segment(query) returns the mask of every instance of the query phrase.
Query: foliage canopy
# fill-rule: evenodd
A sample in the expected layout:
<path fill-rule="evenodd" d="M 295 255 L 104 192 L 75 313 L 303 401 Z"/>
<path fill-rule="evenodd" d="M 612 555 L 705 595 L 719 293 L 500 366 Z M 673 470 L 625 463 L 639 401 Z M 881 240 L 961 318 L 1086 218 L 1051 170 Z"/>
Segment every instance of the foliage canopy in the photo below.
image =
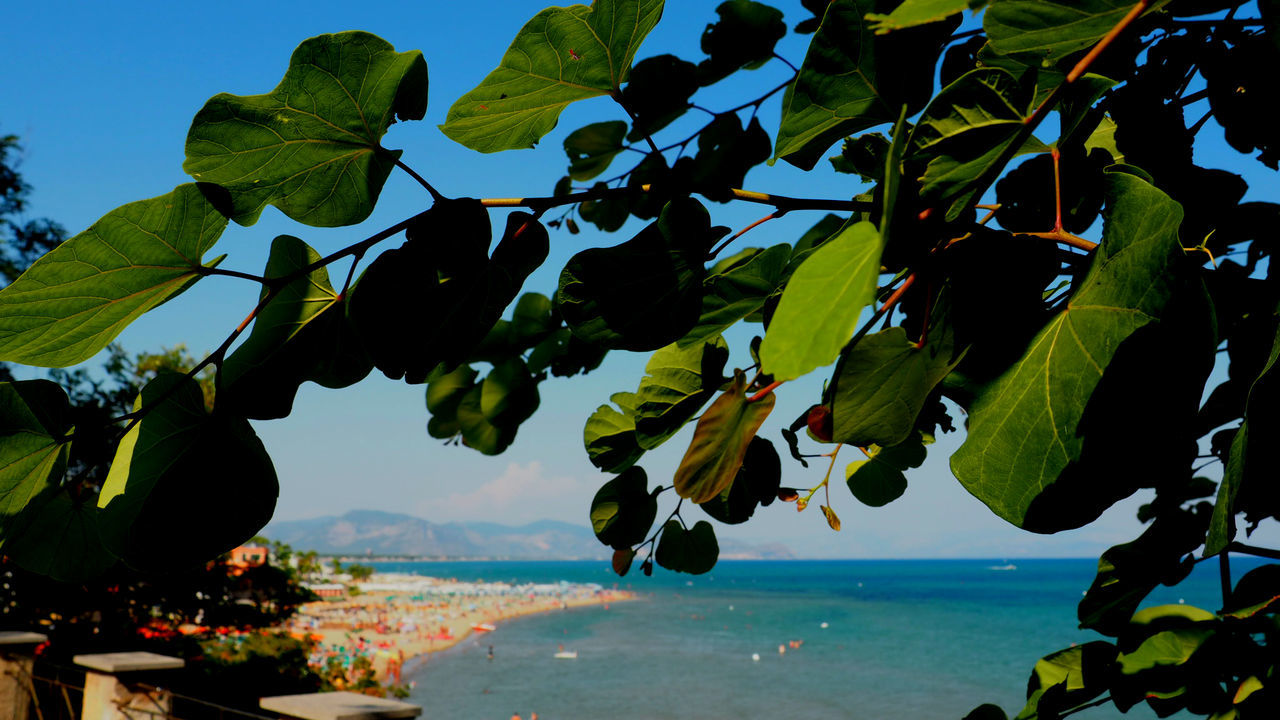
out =
<path fill-rule="evenodd" d="M 702 89 L 772 61 L 787 27 L 780 11 L 753 0 L 724 1 L 700 39 L 704 58 L 636 57 L 663 12 L 663 0 L 601 0 L 538 12 L 519 32 L 494 72 L 451 106 L 442 133 L 479 153 L 531 147 L 550 134 L 567 104 L 609 98 L 620 113 L 565 135 L 566 173 L 544 196 L 509 199 L 448 198 L 380 141 L 390 123 L 424 117 L 428 85 L 425 59 L 358 31 L 304 40 L 272 93 L 214 96 L 192 121 L 184 166 L 196 182 L 117 209 L 55 248 L 0 293 L 0 360 L 61 368 L 94 356 L 136 317 L 212 274 L 258 282 L 260 302 L 219 348 L 184 374 L 158 376 L 140 391 L 135 408 L 108 423 L 119 443 L 109 474 L 67 473 L 67 458 L 83 435 L 104 432 L 70 420 L 71 401 L 53 384 L 30 380 L 0 385 L 0 550 L 22 566 L 73 579 L 121 561 L 139 567 L 202 562 L 248 537 L 269 518 L 276 491 L 274 469 L 246 419 L 286 417 L 300 383 L 346 388 L 374 370 L 425 387 L 430 435 L 500 454 L 539 407 L 542 380 L 591 372 L 609 351 L 651 352 L 645 375 L 586 419 L 583 442 L 591 462 L 612 475 L 593 499 L 590 520 L 622 575 L 636 562 L 697 574 L 712 569 L 719 551 L 713 525 L 681 516 L 686 500 L 722 523 L 741 523 L 777 499 L 805 507 L 822 490 L 824 521 L 840 530 L 827 488 L 841 446 L 863 452 L 844 472 L 854 498 L 876 507 L 901 497 L 937 432 L 967 427 L 950 467 L 961 484 L 1007 522 L 1036 533 L 1081 527 L 1141 488 L 1154 488 L 1141 537 L 1106 551 L 1078 610 L 1081 624 L 1111 638 L 1051 653 L 1034 666 L 1022 717 L 1060 717 L 1108 700 L 1123 710 L 1145 701 L 1161 714 L 1183 709 L 1221 719 L 1274 717 L 1276 568 L 1265 565 L 1231 584 L 1230 554 L 1279 555 L 1238 538 L 1279 513 L 1272 369 L 1280 352 L 1280 290 L 1269 258 L 1280 204 L 1247 201 L 1239 175 L 1194 164 L 1196 136 L 1213 117 L 1234 149 L 1274 169 L 1276 128 L 1263 104 L 1280 83 L 1277 5 L 1191 0 L 805 0 L 814 15 L 793 26 L 813 38 L 792 79 L 709 119 L 687 139 L 657 142 Z M 418 179 L 434 202 L 420 213 L 325 257 L 294 236 L 277 237 L 262 276 L 205 259 L 229 220 L 249 226 L 269 204 L 306 227 L 349 226 L 367 218 L 395 167 Z M 787 382 L 834 363 L 821 396 L 783 432 L 791 457 L 829 462 L 823 481 L 807 489 L 780 487 L 780 453 L 758 430 Z M 236 462 L 238 495 L 253 511 L 189 544 L 143 552 L 180 507 L 205 507 L 209 474 Z M 710 204 L 763 203 L 772 213 L 829 212 L 796 242 L 755 249 L 714 222 Z M 797 198 L 742 188 L 747 172 L 769 160 L 811 170 L 825 156 L 849 181 L 843 198 Z M 633 216 L 650 223 L 626 241 L 578 251 L 548 294 L 521 291 L 548 254 L 549 228 L 577 233 L 579 220 L 613 233 Z M 1179 583 L 1195 563 L 1216 556 L 1223 567 L 1222 609 L 1138 608 L 1155 585 Z M 671 483 L 652 486 L 639 461 L 692 422 L 692 441 Z M 725 329 L 756 323 L 748 368 L 730 368 Z M 191 379 L 210 366 L 217 372 L 211 409 Z M 779 122 L 758 118 L 760 104 L 782 93 Z M 614 178 L 585 186 L 624 158 L 641 157 Z M 668 489 L 681 499 L 663 520 L 657 502 Z M 511 211 L 495 244 L 491 208 Z M 372 248 L 403 233 L 403 243 L 363 262 Z M 983 705 L 970 718 L 1003 718 L 1003 710 Z M 348 279 L 337 285 L 328 267 L 342 263 Z"/>

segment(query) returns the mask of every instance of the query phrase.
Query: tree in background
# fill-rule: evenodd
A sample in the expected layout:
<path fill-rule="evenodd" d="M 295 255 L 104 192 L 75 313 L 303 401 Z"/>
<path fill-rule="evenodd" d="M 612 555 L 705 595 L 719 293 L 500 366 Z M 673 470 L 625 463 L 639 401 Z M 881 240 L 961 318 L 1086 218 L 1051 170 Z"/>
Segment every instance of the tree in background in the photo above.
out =
<path fill-rule="evenodd" d="M 592 463 L 612 476 L 592 500 L 590 521 L 621 576 L 634 565 L 705 574 L 719 557 L 713 521 L 737 525 L 776 500 L 819 505 L 823 523 L 841 530 L 829 481 L 845 448 L 844 481 L 855 500 L 876 507 L 900 498 L 938 431 L 966 430 L 949 463 L 958 481 L 1005 521 L 1033 533 L 1083 527 L 1138 489 L 1154 489 L 1141 537 L 1105 552 L 1077 614 L 1101 639 L 1050 654 L 1034 666 L 1021 718 L 1066 716 L 1108 701 L 1123 710 L 1144 701 L 1162 715 L 1184 709 L 1221 720 L 1278 716 L 1276 618 L 1280 565 L 1264 565 L 1233 582 L 1231 555 L 1280 556 L 1242 541 L 1261 523 L 1280 517 L 1273 366 L 1280 355 L 1280 285 L 1270 259 L 1280 204 L 1243 201 L 1248 185 L 1233 171 L 1196 165 L 1210 118 L 1244 162 L 1276 169 L 1277 126 L 1266 101 L 1280 91 L 1278 4 L 1182 0 L 802 0 L 809 16 L 789 28 L 813 36 L 804 59 L 794 64 L 773 51 L 788 27 L 780 10 L 749 0 L 718 5 L 694 58 L 636 56 L 663 13 L 663 0 L 596 0 L 591 6 L 547 7 L 525 24 L 492 74 L 451 106 L 441 132 L 478 153 L 525 149 L 544 141 L 569 103 L 608 98 L 612 114 L 562 136 L 568 173 L 539 196 L 453 199 L 380 141 L 391 123 L 424 118 L 428 84 L 424 56 L 355 30 L 304 40 L 271 94 L 214 96 L 191 122 L 184 166 L 195 182 L 119 208 L 55 249 L 0 294 L 0 360 L 45 367 L 70 367 L 98 353 L 134 318 L 211 275 L 255 283 L 260 299 L 222 344 L 183 375 L 162 374 L 141 388 L 136 409 L 100 431 L 121 439 L 99 496 L 65 470 L 84 429 L 69 422 L 66 393 L 44 380 L 0 384 L 1 463 L 23 469 L 3 478 L 13 503 L 0 524 L 0 547 L 17 563 L 64 579 L 90 576 L 119 561 L 144 570 L 202 563 L 258 532 L 271 516 L 279 486 L 269 457 L 248 421 L 287 417 L 301 383 L 344 389 L 373 372 L 425 387 L 429 435 L 491 455 L 502 453 L 539 407 L 541 382 L 593 371 L 609 351 L 648 353 L 645 375 L 586 418 L 584 447 Z M 324 257 L 296 236 L 277 236 L 262 274 L 204 260 L 229 222 L 251 227 L 268 205 L 313 228 L 358 225 L 371 215 L 386 177 L 397 168 L 422 184 L 425 209 Z M 524 292 L 525 279 L 549 256 L 549 230 L 617 232 L 633 217 L 648 223 L 626 241 L 584 248 L 568 261 L 551 293 Z M 822 389 L 780 434 L 790 457 L 815 473 L 811 488 L 781 487 L 781 455 L 761 431 L 779 393 L 808 393 L 792 380 L 821 371 Z M 1222 570 L 1221 608 L 1139 607 L 1155 586 L 1181 582 L 1197 562 L 1214 559 Z M 809 171 L 825 158 L 848 182 L 825 197 L 795 197 L 756 167 L 772 159 Z M 787 73 L 719 111 L 704 106 L 701 90 L 771 64 Z M 749 231 L 786 213 L 821 212 L 809 233 L 772 247 L 745 247 Z M 692 438 L 675 476 L 652 483 L 639 461 L 692 423 Z M 768 215 L 735 231 L 712 222 L 716 203 L 766 205 Z M 194 377 L 216 367 L 213 411 Z M 781 122 L 760 119 L 760 105 L 781 94 Z M 1005 718 L 1003 709 L 982 705 L 971 719 Z M 99 264 L 68 272 L 69 258 L 94 257 Z M 490 211 L 509 208 L 494 242 Z M 960 29 L 966 11 L 981 13 L 981 28 Z M 76 319 L 92 310 L 103 322 L 88 328 Z M 725 332 L 743 322 L 754 338 Z"/>

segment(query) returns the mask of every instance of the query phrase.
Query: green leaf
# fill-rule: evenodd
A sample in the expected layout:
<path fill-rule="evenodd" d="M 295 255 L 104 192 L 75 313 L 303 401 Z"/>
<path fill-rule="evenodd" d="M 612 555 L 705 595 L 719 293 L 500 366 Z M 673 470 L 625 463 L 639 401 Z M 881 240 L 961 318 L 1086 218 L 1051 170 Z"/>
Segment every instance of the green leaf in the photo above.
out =
<path fill-rule="evenodd" d="M 865 133 L 856 137 L 845 139 L 840 154 L 828 158 L 836 172 L 859 175 L 863 183 L 876 183 L 883 178 L 890 146 L 889 142 L 883 134 L 877 132 L 873 133 Z"/>
<path fill-rule="evenodd" d="M 710 571 L 715 565 L 719 554 L 719 548 L 713 528 L 707 521 L 700 521 L 687 531 L 678 520 L 670 520 L 664 527 L 655 552 L 655 559 L 661 566 L 673 571 L 694 574 L 703 574 Z"/>
<path fill-rule="evenodd" d="M 962 12 L 973 4 L 973 0 L 905 0 L 889 14 L 868 14 L 865 19 L 871 22 L 873 31 L 877 34 L 886 34 L 893 31 L 939 21 Z"/>
<path fill-rule="evenodd" d="M 776 43 L 787 34 L 782 12 L 768 5 L 750 0 L 728 0 L 717 7 L 718 22 L 706 26 L 701 38 L 701 49 L 710 57 L 698 67 L 701 85 L 711 85 L 740 68 L 753 69 L 760 67 L 772 58 Z"/>
<path fill-rule="evenodd" d="M 590 462 L 605 472 L 621 472 L 632 466 L 646 451 L 639 446 L 636 436 L 634 411 L 639 398 L 637 394 L 625 392 L 611 394 L 610 399 L 620 410 L 610 405 L 601 405 L 588 419 L 584 429 L 584 443 Z"/>
<path fill-rule="evenodd" d="M 985 703 L 975 708 L 966 715 L 962 720 L 1008 720 L 1008 717 L 1004 710 L 998 706 L 990 703 Z"/>
<path fill-rule="evenodd" d="M 910 139 L 910 153 L 915 159 L 927 161 L 920 192 L 926 203 L 948 203 L 946 220 L 954 220 L 980 197 L 1007 161 L 1018 154 L 1047 151 L 1046 147 L 1032 136 L 1028 136 L 1017 148 L 1012 146 L 1024 126 L 1024 120 L 1031 110 L 1034 88 L 1021 83 L 1011 73 L 999 68 L 981 68 L 965 74 L 938 93 L 918 120 Z"/>
<path fill-rule="evenodd" d="M 702 262 L 710 245 L 710 217 L 701 204 L 689 197 L 665 205 L 659 220 L 644 229 L 632 239 L 612 248 L 591 248 L 573 255 L 562 271 L 556 297 L 556 306 L 574 334 L 594 345 L 638 351 L 654 350 L 682 338 L 699 319 L 704 271 Z"/>
<path fill-rule="evenodd" d="M 756 435 L 750 442 L 742 464 L 730 487 L 714 498 L 699 506 L 715 519 L 726 524 L 739 524 L 749 519 L 758 505 L 770 505 L 776 497 L 780 486 L 781 474 L 780 459 L 771 442 Z"/>
<path fill-rule="evenodd" d="M 993 50 L 999 54 L 1030 53 L 1042 58 L 1047 67 L 1065 56 L 1093 45 L 1115 26 L 1137 3 L 1126 0 L 993 0 L 984 15 L 984 29 Z M 1168 1 L 1151 2 L 1146 12 L 1159 8 Z"/>
<path fill-rule="evenodd" d="M 427 105 L 427 66 L 419 51 L 397 53 L 387 41 L 366 32 L 351 31 L 312 37 L 299 45 L 280 84 L 268 94 L 248 96 L 218 94 L 209 100 L 194 119 L 187 137 L 184 170 L 198 180 L 218 184 L 230 192 L 230 216 L 240 224 L 253 225 L 267 205 L 274 205 L 288 217 L 310 226 L 329 227 L 357 224 L 369 216 L 401 151 L 386 151 L 379 143 L 390 125 L 399 120 L 423 119 Z"/>
<path fill-rule="evenodd" d="M 85 361 L 107 345 L 139 316 L 177 294 L 201 276 L 201 258 L 215 243 L 228 222 L 193 184 L 185 184 L 166 195 L 119 207 L 35 262 L 24 274 L 0 292 L 0 360 L 49 367 L 63 367 Z"/>
<path fill-rule="evenodd" d="M 1246 482 L 1268 483 L 1278 460 L 1273 444 L 1269 439 L 1280 420 L 1274 408 L 1280 397 L 1280 386 L 1272 376 L 1272 371 L 1280 357 L 1280 332 L 1275 337 L 1268 359 L 1251 386 L 1246 404 L 1243 423 L 1233 440 L 1216 501 L 1206 542 L 1206 556 L 1220 553 L 1233 539 L 1237 495 Z M 1252 426 L 1258 426 L 1262 442 L 1250 442 Z"/>
<path fill-rule="evenodd" d="M 590 124 L 571 133 L 564 139 L 564 149 L 570 160 L 569 175 L 574 180 L 588 180 L 597 176 L 607 169 L 611 162 L 623 149 L 623 141 L 627 131 L 627 123 L 620 121 L 611 121 Z"/>
<path fill-rule="evenodd" d="M 1110 116 L 1104 116 L 1098 125 L 1086 140 L 1084 145 L 1087 150 L 1101 149 L 1110 155 L 1114 163 L 1125 163 L 1125 156 L 1117 147 L 1115 137 L 1117 126 Z"/>
<path fill-rule="evenodd" d="M 595 0 L 591 6 L 547 7 L 524 25 L 503 57 L 498 68 L 452 106 L 441 129 L 450 138 L 474 150 L 487 153 L 533 146 L 554 127 L 563 108 L 574 101 L 617 93 L 627 77 L 639 45 L 660 19 L 664 4 L 663 0 Z"/>
<path fill-rule="evenodd" d="M 835 361 L 855 330 L 862 310 L 875 298 L 883 245 L 874 225 L 868 222 L 848 223 L 832 238 L 815 250 L 795 272 L 786 286 L 760 350 L 764 371 L 778 380 L 791 380 Z"/>
<path fill-rule="evenodd" d="M 772 392 L 755 402 L 749 402 L 745 392 L 746 382 L 742 375 L 738 375 L 729 389 L 722 393 L 702 415 L 697 424 L 690 445 L 674 475 L 673 485 L 679 497 L 688 498 L 695 503 L 704 503 L 716 497 L 730 487 L 742 464 L 749 444 L 764 420 L 773 408 L 775 397 Z"/>
<path fill-rule="evenodd" d="M 96 508 L 87 507 L 71 497 L 68 489 L 60 487 L 71 445 L 71 408 L 66 394 L 60 386 L 46 379 L 0 383 L 0 551 L 23 568 L 65 581 L 81 580 L 96 574 L 114 562 L 115 558 L 102 548 L 96 529 Z"/>
<path fill-rule="evenodd" d="M 798 76 L 784 94 L 782 119 L 775 143 L 775 156 L 806 170 L 811 169 L 830 146 L 843 137 L 880 124 L 895 122 L 905 104 L 910 116 L 924 106 L 932 93 L 935 65 L 941 45 L 956 23 L 941 23 L 877 38 L 865 15 L 893 8 L 892 0 L 836 0 L 827 7 L 822 23 L 812 40 Z"/>
<path fill-rule="evenodd" d="M 3 553 L 26 570 L 48 576 L 60 582 L 79 583 L 98 576 L 118 561 L 104 544 L 100 532 L 100 512 L 90 496 L 80 498 L 72 497 L 70 489 L 48 486 L 33 500 L 14 523 L 4 522 Z"/>
<path fill-rule="evenodd" d="M 729 349 L 722 338 L 715 336 L 703 344 L 683 347 L 673 344 L 656 351 L 647 364 L 636 395 L 634 415 L 637 443 L 645 450 L 656 448 L 678 432 L 705 404 L 724 382 L 723 371 L 729 356 Z"/>
<path fill-rule="evenodd" d="M 47 380 L 24 381 L 0 383 L 0 530 L 7 530 L 10 522 L 47 486 L 57 487 L 65 470 L 70 444 L 71 423 L 70 416 L 71 409 L 66 394 L 60 386 Z M 4 537 L 0 537 L 0 548 L 4 547 Z"/>
<path fill-rule="evenodd" d="M 689 98 L 699 89 L 697 68 L 694 64 L 669 54 L 664 54 L 642 60 L 633 66 L 621 95 L 621 102 L 632 117 L 632 127 L 627 136 L 628 141 L 635 142 L 662 129 L 689 110 Z"/>
<path fill-rule="evenodd" d="M 1061 650 L 1046 656 L 1036 663 L 1028 684 L 1028 703 L 1018 718 L 1043 718 L 1058 717 L 1069 709 L 1091 701 L 1107 690 L 1117 655 L 1117 648 L 1109 642 L 1093 641 Z"/>
<path fill-rule="evenodd" d="M 593 530 L 602 543 L 616 549 L 628 549 L 644 541 L 656 517 L 657 509 L 656 497 L 649 492 L 646 473 L 639 466 L 633 466 L 603 485 L 592 500 L 590 514 Z"/>
<path fill-rule="evenodd" d="M 1211 612 L 1194 606 L 1182 604 L 1170 604 L 1145 608 L 1134 614 L 1130 621 L 1130 626 L 1155 626 L 1159 627 L 1169 625 L 1171 621 L 1175 625 L 1208 621 L 1214 620 L 1216 616 Z"/>
<path fill-rule="evenodd" d="M 704 282 L 701 314 L 697 323 L 678 343 L 683 347 L 704 342 L 720 334 L 734 324 L 761 309 L 778 290 L 785 280 L 784 272 L 791 257 L 791 247 L 781 243 L 764 250 L 753 249 L 743 253 L 737 261 L 722 269 L 718 264 Z"/>
<path fill-rule="evenodd" d="M 903 495 L 907 487 L 907 480 L 903 471 L 921 466 L 926 456 L 925 445 L 932 442 L 931 438 L 917 432 L 900 443 L 889 447 L 873 445 L 867 448 L 867 459 L 850 463 L 846 468 L 846 482 L 851 492 L 860 502 L 871 507 L 881 507 Z"/>
<path fill-rule="evenodd" d="M 1195 550 L 1203 542 L 1205 522 L 1203 517 L 1182 511 L 1158 516 L 1139 538 L 1131 542 L 1115 546 L 1104 552 L 1099 561 L 1096 577 L 1078 606 L 1078 617 L 1082 628 L 1094 629 L 1104 634 L 1116 635 L 1128 629 L 1132 615 L 1145 597 L 1159 584 L 1173 585 L 1182 580 L 1194 564 L 1182 561 L 1185 555 Z"/>
<path fill-rule="evenodd" d="M 1280 565 L 1268 564 L 1253 569 L 1240 578 L 1233 589 L 1229 598 L 1225 603 L 1221 613 L 1224 617 L 1237 618 L 1248 618 L 1264 612 L 1272 612 L 1280 602 Z"/>
<path fill-rule="evenodd" d="M 832 401 L 833 425 L 832 441 L 860 447 L 874 444 L 885 446 L 896 445 L 907 439 L 926 400 L 937 385 L 958 363 L 954 345 L 954 337 L 950 323 L 943 319 L 943 323 L 931 323 L 927 344 L 922 348 L 909 341 L 903 328 L 895 327 L 864 337 L 844 355 L 835 379 L 835 390 Z"/>
<path fill-rule="evenodd" d="M 1094 519 L 1071 513 L 1036 502 L 1080 456 L 1084 442 L 1078 428 L 1089 400 L 1119 345 L 1140 327 L 1158 321 L 1172 293 L 1174 262 L 1183 253 L 1177 237 L 1182 208 L 1160 191 L 1132 174 L 1108 173 L 1106 193 L 1108 204 L 1102 242 L 1090 267 L 1067 306 L 1040 331 L 1017 363 L 981 391 L 970 409 L 968 438 L 951 459 L 952 470 L 961 483 L 999 516 L 1020 527 L 1043 530 L 1077 526 Z"/>
<path fill-rule="evenodd" d="M 208 414 L 199 384 L 183 375 L 163 374 L 144 386 L 134 409 L 148 408 L 148 412 L 122 439 L 98 499 L 103 537 L 109 548 L 131 566 L 148 571 L 167 570 L 206 562 L 252 537 L 271 519 L 279 489 L 272 462 L 246 419 L 217 412 Z"/>
<path fill-rule="evenodd" d="M 467 365 L 461 365 L 447 373 L 439 369 L 429 378 L 426 393 L 426 406 L 432 417 L 428 424 L 428 433 L 433 437 L 441 439 L 452 438 L 460 433 L 461 429 L 457 419 L 457 411 L 462 399 L 476 384 L 477 371 Z"/>
<path fill-rule="evenodd" d="M 254 419 L 273 419 L 290 414 L 298 386 L 310 380 L 329 388 L 341 388 L 360 382 L 372 369 L 373 365 L 347 318 L 345 300 L 332 288 L 326 268 L 321 267 L 285 285 L 257 315 L 249 338 L 228 357 L 222 368 L 219 402 L 224 408 Z M 264 276 L 268 278 L 283 278 L 321 260 L 320 254 L 297 237 L 279 236 L 274 240 Z M 270 291 L 264 287 L 261 295 L 265 298 Z"/>
<path fill-rule="evenodd" d="M 702 407 L 724 381 L 722 373 L 728 358 L 728 347 L 717 335 L 701 345 L 682 347 L 673 344 L 656 351 L 648 362 L 636 393 L 616 393 L 610 398 L 622 411 L 607 405 L 600 406 L 588 420 L 584 432 L 584 443 L 592 463 L 608 472 L 619 472 L 632 464 L 647 450 L 659 446 L 680 430 Z"/>
<path fill-rule="evenodd" d="M 1124 675 L 1133 675 L 1143 671 L 1159 667 L 1176 666 L 1186 663 L 1191 657 L 1216 631 L 1211 628 L 1191 628 L 1159 632 L 1144 640 L 1140 646 L 1132 652 L 1119 654 L 1120 671 Z"/>

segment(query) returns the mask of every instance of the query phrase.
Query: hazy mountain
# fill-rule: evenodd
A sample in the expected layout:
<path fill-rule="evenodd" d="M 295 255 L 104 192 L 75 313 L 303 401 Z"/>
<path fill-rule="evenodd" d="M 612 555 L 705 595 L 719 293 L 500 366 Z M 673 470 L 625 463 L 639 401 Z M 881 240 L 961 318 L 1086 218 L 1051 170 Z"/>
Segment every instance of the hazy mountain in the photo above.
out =
<path fill-rule="evenodd" d="M 379 511 L 353 510 L 340 517 L 330 516 L 305 520 L 272 522 L 261 533 L 270 539 L 287 543 L 298 551 L 312 550 L 321 554 L 356 555 L 399 555 L 460 558 L 561 559 L 607 559 L 611 552 L 596 540 L 590 528 L 553 520 L 543 520 L 517 527 L 484 522 L 439 524 L 408 515 Z M 778 559 L 794 557 L 788 548 L 777 544 L 756 546 L 726 539 L 721 543 L 722 557 Z"/>

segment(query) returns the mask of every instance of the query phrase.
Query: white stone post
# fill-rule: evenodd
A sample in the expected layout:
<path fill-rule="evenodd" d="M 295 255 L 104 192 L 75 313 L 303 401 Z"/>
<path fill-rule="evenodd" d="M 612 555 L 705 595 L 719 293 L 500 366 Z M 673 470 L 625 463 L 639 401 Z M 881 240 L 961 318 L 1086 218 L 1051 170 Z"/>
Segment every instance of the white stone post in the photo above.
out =
<path fill-rule="evenodd" d="M 0 631 L 0 718 L 11 718 L 15 720 L 27 720 L 32 700 L 32 671 L 35 647 L 47 640 L 47 636 L 39 633 L 12 631 Z"/>
<path fill-rule="evenodd" d="M 170 712 L 172 698 L 166 690 L 148 691 L 136 686 L 143 674 L 161 670 L 182 668 L 185 664 L 182 659 L 145 652 L 122 652 L 101 654 L 77 655 L 72 659 L 76 664 L 87 668 L 81 720 L 133 720 L 138 717 L 165 715 Z"/>

